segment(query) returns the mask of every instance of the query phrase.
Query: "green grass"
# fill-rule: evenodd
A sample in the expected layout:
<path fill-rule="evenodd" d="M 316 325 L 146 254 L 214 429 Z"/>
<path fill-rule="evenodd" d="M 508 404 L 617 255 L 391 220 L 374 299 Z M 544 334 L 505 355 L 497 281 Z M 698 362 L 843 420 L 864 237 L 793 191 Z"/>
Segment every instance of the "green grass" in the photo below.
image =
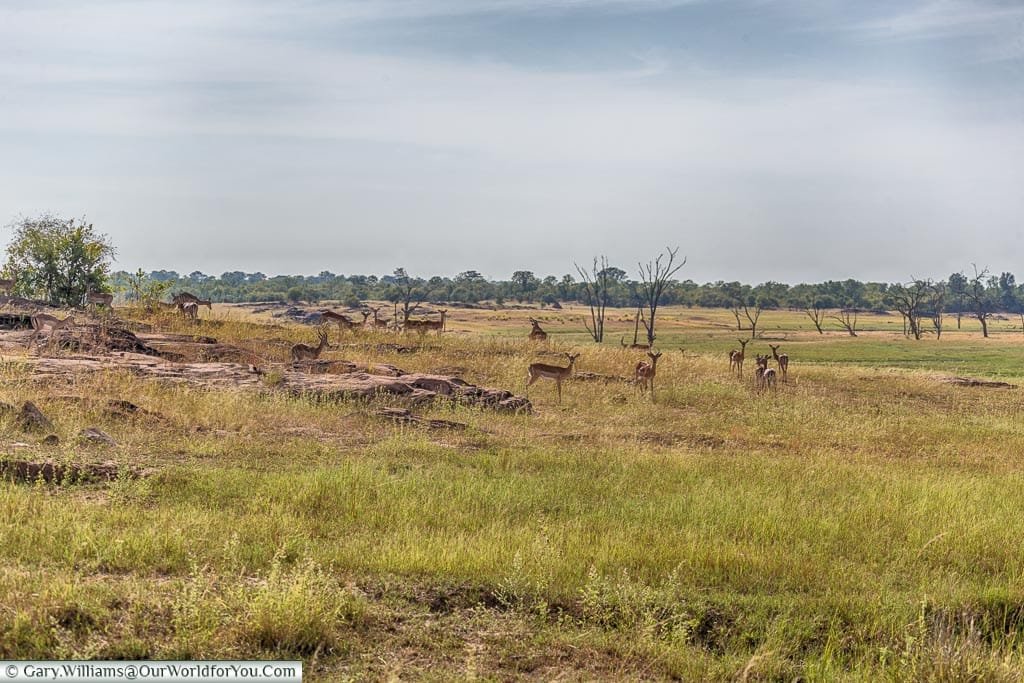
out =
<path fill-rule="evenodd" d="M 378 422 L 363 403 L 314 404 L 299 399 L 163 386 L 121 374 L 88 378 L 59 389 L 34 383 L 23 366 L 6 368 L 2 401 L 34 400 L 55 418 L 64 446 L 47 451 L 3 417 L 0 434 L 16 457 L 98 460 L 155 468 L 151 476 L 101 485 L 1 484 L 0 654 L 7 657 L 299 657 L 315 679 L 673 679 L 1019 680 L 1024 674 L 1024 562 L 1019 539 L 1024 537 L 1024 424 L 1017 390 L 967 389 L 939 382 L 936 373 L 1021 378 L 1019 341 L 1006 330 L 985 341 L 971 331 L 915 342 L 883 331 L 854 338 L 784 329 L 792 380 L 767 396 L 729 374 L 725 354 L 735 333 L 672 310 L 653 405 L 627 383 L 570 382 L 559 406 L 550 383 L 531 386 L 536 414 L 514 416 L 440 404 L 421 412 L 468 423 L 466 432 L 433 432 Z M 373 343 L 343 350 L 344 357 L 422 370 L 458 364 L 469 380 L 523 391 L 525 369 L 540 349 L 512 335 L 515 315 L 493 336 L 475 311 L 455 324 L 469 331 L 422 339 L 418 353 L 377 355 Z M 582 349 L 581 370 L 625 377 L 641 354 L 570 338 L 553 340 L 554 350 Z M 162 414 L 161 421 L 119 420 L 86 403 L 61 402 L 54 394 L 126 398 Z M 75 446 L 73 433 L 92 424 L 110 432 L 121 445 L 110 451 Z M 246 325 L 227 321 L 221 336 L 245 344 Z M 687 341 L 685 355 L 671 348 L 672 335 Z"/>

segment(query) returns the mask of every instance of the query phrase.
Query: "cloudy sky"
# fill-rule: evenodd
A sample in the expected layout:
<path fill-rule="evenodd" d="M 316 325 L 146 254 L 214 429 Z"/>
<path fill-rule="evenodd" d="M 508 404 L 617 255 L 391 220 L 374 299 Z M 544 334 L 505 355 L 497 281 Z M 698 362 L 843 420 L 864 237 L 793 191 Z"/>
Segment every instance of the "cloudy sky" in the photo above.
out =
<path fill-rule="evenodd" d="M 287 273 L 386 273 L 401 265 L 416 274 L 452 274 L 472 268 L 499 279 L 520 268 L 557 276 L 603 252 L 625 270 L 670 244 L 690 258 L 681 278 L 798 281 L 850 277 L 886 279 L 947 275 L 972 263 L 1024 274 L 1024 4 L 1019 0 L 316 0 L 0 0 L 0 224 L 45 211 L 88 218 L 115 240 L 120 268 Z"/>

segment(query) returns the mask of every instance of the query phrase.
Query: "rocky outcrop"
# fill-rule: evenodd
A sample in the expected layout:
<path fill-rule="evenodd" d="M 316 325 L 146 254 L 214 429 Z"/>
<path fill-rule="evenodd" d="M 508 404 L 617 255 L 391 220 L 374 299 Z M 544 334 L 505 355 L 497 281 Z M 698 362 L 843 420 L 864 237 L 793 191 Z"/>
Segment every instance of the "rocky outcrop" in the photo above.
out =
<path fill-rule="evenodd" d="M 382 396 L 397 397 L 411 405 L 421 405 L 443 398 L 462 404 L 482 407 L 505 412 L 530 412 L 532 408 L 529 400 L 504 390 L 477 386 L 457 377 L 419 373 L 405 373 L 392 366 L 380 366 L 386 374 L 375 374 L 361 370 L 354 364 L 342 365 L 346 361 L 333 361 L 336 372 L 313 373 L 289 364 L 276 364 L 257 367 L 247 364 L 222 362 L 206 363 L 173 363 L 154 357 L 136 354 L 123 353 L 102 356 L 41 358 L 30 359 L 36 376 L 46 381 L 68 380 L 77 374 L 113 370 L 127 370 L 139 376 L 212 388 L 232 388 L 257 392 L 283 392 L 320 400 L 333 400 L 358 398 L 370 400 Z"/>

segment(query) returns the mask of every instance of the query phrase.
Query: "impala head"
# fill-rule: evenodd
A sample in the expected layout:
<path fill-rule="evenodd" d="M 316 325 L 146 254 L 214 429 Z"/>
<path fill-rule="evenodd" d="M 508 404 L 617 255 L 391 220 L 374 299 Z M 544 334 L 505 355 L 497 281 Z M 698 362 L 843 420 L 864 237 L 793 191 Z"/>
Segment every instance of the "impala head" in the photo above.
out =
<path fill-rule="evenodd" d="M 648 351 L 647 356 L 652 360 L 652 366 L 656 364 L 658 359 L 663 355 L 662 352 L 654 353 Z"/>
<path fill-rule="evenodd" d="M 749 343 L 750 339 L 746 339 L 748 340 L 737 340 L 740 345 L 741 345 L 741 349 L 740 353 L 744 353 L 745 351 L 745 346 Z"/>
<path fill-rule="evenodd" d="M 572 354 L 568 353 L 566 353 L 566 355 L 569 361 L 571 367 L 571 365 L 573 365 L 576 360 L 580 357 L 579 353 Z"/>

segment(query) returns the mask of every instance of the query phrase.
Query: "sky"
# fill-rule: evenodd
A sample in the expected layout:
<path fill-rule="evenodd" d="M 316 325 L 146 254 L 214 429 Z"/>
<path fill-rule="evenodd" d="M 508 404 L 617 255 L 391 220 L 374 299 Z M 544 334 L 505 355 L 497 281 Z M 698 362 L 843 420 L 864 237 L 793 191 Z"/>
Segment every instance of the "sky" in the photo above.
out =
<path fill-rule="evenodd" d="M 471 268 L 499 280 L 519 269 L 560 276 L 602 254 L 635 277 L 637 265 L 671 245 L 688 258 L 680 279 L 802 282 L 851 277 L 891 281 L 947 275 L 977 265 L 1024 274 L 1024 4 L 1018 0 L 437 0 L 0 0 L 0 226 L 45 212 L 89 219 L 118 249 L 116 268 L 220 272 L 383 274 L 402 266 L 415 275 L 452 275 Z"/>

